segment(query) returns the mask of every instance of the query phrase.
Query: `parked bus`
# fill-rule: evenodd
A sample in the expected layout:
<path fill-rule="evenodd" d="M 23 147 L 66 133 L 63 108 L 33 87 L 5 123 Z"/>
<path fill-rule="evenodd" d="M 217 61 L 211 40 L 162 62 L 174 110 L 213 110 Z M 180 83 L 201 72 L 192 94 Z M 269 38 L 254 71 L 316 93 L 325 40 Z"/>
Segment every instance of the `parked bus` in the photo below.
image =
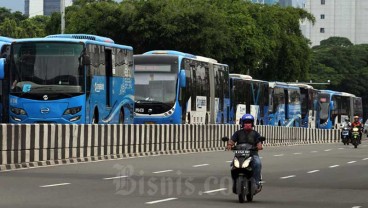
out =
<path fill-rule="evenodd" d="M 300 84 L 296 83 L 294 84 L 290 84 L 290 85 L 299 87 L 300 91 L 301 114 L 301 122 L 300 127 L 309 128 L 316 128 L 316 112 L 315 110 L 318 91 L 311 86 L 306 84 Z"/>
<path fill-rule="evenodd" d="M 317 110 L 317 128 L 326 129 L 331 129 L 335 128 L 336 129 L 340 127 L 343 123 L 346 118 L 353 122 L 354 110 L 354 99 L 356 99 L 355 95 L 349 93 L 339 92 L 328 90 L 321 90 L 318 95 Z"/>
<path fill-rule="evenodd" d="M 7 109 L 8 97 L 8 93 L 9 89 L 8 88 L 8 84 L 7 80 L 3 79 L 0 79 L 0 116 L 1 122 L 7 122 L 8 120 L 8 113 Z M 9 56 L 10 52 L 10 45 L 14 40 L 14 39 L 6 37 L 0 36 L 0 56 L 3 60 L 0 64 L 2 67 L 0 65 L 0 68 L 5 68 L 6 62 L 6 58 Z M 4 74 L 1 76 L 4 77 L 6 72 L 4 70 Z"/>
<path fill-rule="evenodd" d="M 229 123 L 229 110 L 230 106 L 229 89 L 229 74 L 227 65 L 219 63 L 213 59 L 194 55 L 177 51 L 165 50 L 157 50 L 134 56 L 135 68 L 135 116 L 134 120 L 136 124 L 204 124 Z"/>
<path fill-rule="evenodd" d="M 359 116 L 360 120 L 361 123 L 365 123 L 363 121 L 363 113 L 362 98 L 360 97 L 353 97 L 353 115 L 355 116 Z"/>
<path fill-rule="evenodd" d="M 280 126 L 284 126 L 291 127 L 289 126 L 299 127 L 301 120 L 301 111 L 300 94 L 300 90 L 298 87 L 279 82 L 269 82 L 270 91 L 269 96 L 270 96 L 269 101 L 269 110 L 268 114 L 269 120 L 269 125 Z"/>
<path fill-rule="evenodd" d="M 236 74 L 230 74 L 230 90 L 231 95 L 230 98 L 231 102 L 230 119 L 233 123 L 238 124 L 242 116 L 246 113 L 248 113 L 254 116 L 257 125 L 268 125 L 268 94 L 269 86 L 268 82 L 259 80 L 252 79 L 252 77 L 248 75 Z"/>
<path fill-rule="evenodd" d="M 133 123 L 134 96 L 133 47 L 115 44 L 111 39 L 99 36 L 79 34 L 61 34 L 49 36 L 45 38 L 19 39 L 12 43 L 9 61 L 10 98 L 9 105 L 10 122 L 15 123 L 64 123 L 68 124 L 109 123 Z M 4 71 L 3 66 L 0 71 Z"/>

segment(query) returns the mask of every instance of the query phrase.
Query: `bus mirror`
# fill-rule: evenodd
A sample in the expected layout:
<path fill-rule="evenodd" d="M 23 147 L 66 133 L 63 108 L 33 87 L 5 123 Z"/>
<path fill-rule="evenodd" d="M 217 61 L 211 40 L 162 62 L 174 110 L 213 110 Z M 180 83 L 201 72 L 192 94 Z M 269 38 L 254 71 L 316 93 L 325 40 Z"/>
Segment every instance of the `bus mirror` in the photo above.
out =
<path fill-rule="evenodd" d="M 1 58 L 0 61 L 0 80 L 4 79 L 5 73 L 4 74 L 5 70 L 5 58 Z"/>
<path fill-rule="evenodd" d="M 83 65 L 87 65 L 87 66 L 91 65 L 90 57 L 88 55 L 84 55 L 83 60 Z"/>
<path fill-rule="evenodd" d="M 179 79 L 180 86 L 181 88 L 185 88 L 186 86 L 186 77 L 185 70 L 180 70 Z"/>

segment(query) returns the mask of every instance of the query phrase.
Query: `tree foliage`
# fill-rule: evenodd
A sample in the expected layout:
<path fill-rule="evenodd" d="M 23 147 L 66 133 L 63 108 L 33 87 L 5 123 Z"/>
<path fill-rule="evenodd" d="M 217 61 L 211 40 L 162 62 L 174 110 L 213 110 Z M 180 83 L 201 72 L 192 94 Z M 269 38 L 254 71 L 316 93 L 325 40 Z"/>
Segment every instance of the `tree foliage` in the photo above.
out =
<path fill-rule="evenodd" d="M 72 7 L 66 7 L 66 33 L 83 33 L 100 35 L 112 38 L 115 42 L 133 46 L 135 53 L 141 53 L 149 50 L 162 49 L 170 49 L 215 58 L 220 62 L 228 64 L 232 73 L 250 73 L 254 78 L 269 80 L 292 81 L 308 76 L 311 51 L 308 46 L 308 42 L 303 36 L 299 28 L 299 21 L 304 20 L 314 21 L 313 17 L 305 11 L 300 9 L 253 4 L 243 0 L 125 0 L 119 3 L 112 0 L 76 0 Z M 55 13 L 48 17 L 40 17 L 26 18 L 3 8 L 4 12 L 1 13 L 0 18 L 5 19 L 0 24 L 0 31 L 1 35 L 17 38 L 28 37 L 42 37 L 46 35 L 60 33 L 60 13 Z"/>
<path fill-rule="evenodd" d="M 321 42 L 321 45 L 313 48 L 312 63 L 310 73 L 310 78 L 315 82 L 325 82 L 330 79 L 331 84 L 328 88 L 339 91 L 347 92 L 355 94 L 355 95 L 363 98 L 364 112 L 368 112 L 368 94 L 365 93 L 368 88 L 368 44 L 354 45 L 346 38 L 336 37 L 332 37 Z M 322 86 L 322 88 L 326 88 L 328 86 Z"/>

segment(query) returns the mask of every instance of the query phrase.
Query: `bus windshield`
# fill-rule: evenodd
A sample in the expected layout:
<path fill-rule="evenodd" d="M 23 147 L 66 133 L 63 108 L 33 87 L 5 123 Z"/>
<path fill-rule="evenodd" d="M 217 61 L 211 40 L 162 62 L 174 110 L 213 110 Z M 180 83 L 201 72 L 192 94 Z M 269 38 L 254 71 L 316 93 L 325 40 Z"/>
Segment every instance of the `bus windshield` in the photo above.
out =
<path fill-rule="evenodd" d="M 320 119 L 326 121 L 328 119 L 329 113 L 330 100 L 329 95 L 325 94 L 320 94 L 322 95 L 319 95 L 320 114 Z"/>
<path fill-rule="evenodd" d="M 17 43 L 13 45 L 12 52 L 12 59 L 10 68 L 11 90 L 12 94 L 23 97 L 29 97 L 33 94 L 58 94 L 59 96 L 80 94 L 84 92 L 84 76 L 83 67 L 81 63 L 81 57 L 83 53 L 83 44 L 78 43 L 44 42 L 27 42 L 25 43 Z"/>
<path fill-rule="evenodd" d="M 137 102 L 144 103 L 159 103 L 171 108 L 174 105 L 176 97 L 176 88 L 178 73 L 178 58 L 173 56 L 165 57 L 157 55 L 159 56 L 141 56 L 135 57 L 135 98 Z"/>

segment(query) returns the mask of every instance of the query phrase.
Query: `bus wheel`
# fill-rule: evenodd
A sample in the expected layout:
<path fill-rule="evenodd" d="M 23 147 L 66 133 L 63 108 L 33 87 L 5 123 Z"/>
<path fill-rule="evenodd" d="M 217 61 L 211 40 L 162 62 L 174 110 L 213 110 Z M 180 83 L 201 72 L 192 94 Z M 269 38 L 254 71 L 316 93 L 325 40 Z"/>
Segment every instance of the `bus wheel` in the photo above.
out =
<path fill-rule="evenodd" d="M 124 117 L 125 119 L 124 113 L 124 109 L 123 107 L 120 111 L 119 116 L 119 124 L 124 124 Z"/>

